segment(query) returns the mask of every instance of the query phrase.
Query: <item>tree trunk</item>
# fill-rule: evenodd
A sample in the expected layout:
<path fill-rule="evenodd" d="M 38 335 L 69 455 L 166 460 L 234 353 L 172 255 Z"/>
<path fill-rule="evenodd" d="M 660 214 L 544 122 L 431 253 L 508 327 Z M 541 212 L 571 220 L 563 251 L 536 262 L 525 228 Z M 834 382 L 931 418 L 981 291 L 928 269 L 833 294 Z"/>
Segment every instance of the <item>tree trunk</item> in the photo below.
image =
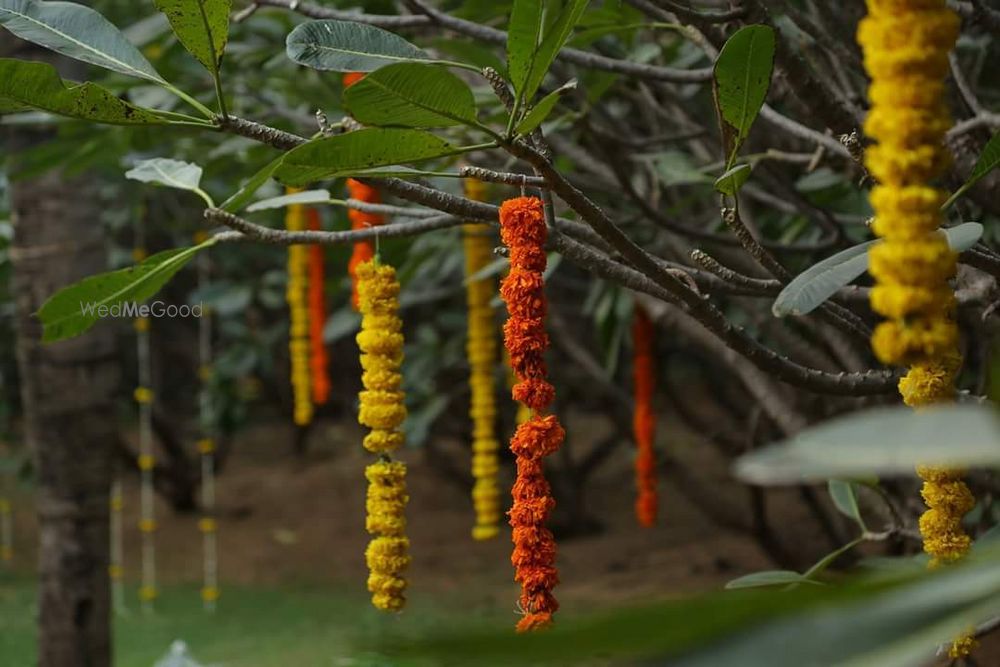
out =
<path fill-rule="evenodd" d="M 108 323 L 100 323 L 84 336 L 53 344 L 41 344 L 42 325 L 34 313 L 59 288 L 106 269 L 106 256 L 93 179 L 87 176 L 69 178 L 55 170 L 39 177 L 11 183 L 12 212 L 15 234 L 11 252 L 18 335 L 17 350 L 28 445 L 33 448 L 38 481 L 37 506 L 40 535 L 39 568 L 39 666 L 44 667 L 104 667 L 111 664 L 109 560 L 109 498 L 112 446 L 118 440 L 114 400 L 118 379 L 113 331 Z M 23 145 L 45 139 L 45 135 L 18 130 L 11 142 Z"/>

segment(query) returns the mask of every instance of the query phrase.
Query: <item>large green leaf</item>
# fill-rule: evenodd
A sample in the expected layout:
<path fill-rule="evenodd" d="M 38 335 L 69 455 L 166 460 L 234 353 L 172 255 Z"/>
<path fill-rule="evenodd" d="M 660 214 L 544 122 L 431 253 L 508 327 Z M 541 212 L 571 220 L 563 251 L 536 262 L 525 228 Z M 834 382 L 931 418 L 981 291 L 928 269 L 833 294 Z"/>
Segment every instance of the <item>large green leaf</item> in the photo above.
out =
<path fill-rule="evenodd" d="M 894 474 L 910 474 L 916 465 L 933 465 L 949 467 L 1000 466 L 1000 419 L 992 408 L 973 405 L 950 405 L 931 407 L 915 411 L 903 406 L 887 407 L 863 411 L 835 418 L 805 430 L 785 442 L 758 450 L 737 460 L 733 471 L 744 481 L 761 484 L 778 484 L 834 478 L 859 478 L 881 473 Z"/>
<path fill-rule="evenodd" d="M 200 251 L 214 244 L 214 239 L 210 239 L 194 247 L 170 250 L 155 254 L 135 266 L 92 276 L 58 291 L 46 301 L 37 313 L 44 326 L 43 342 L 51 342 L 80 335 L 90 328 L 102 317 L 122 317 L 135 316 L 129 309 L 133 304 L 138 305 L 155 295 L 163 286 L 172 277 Z M 102 312 L 105 307 L 109 312 Z"/>
<path fill-rule="evenodd" d="M 287 153 L 275 173 L 277 179 L 289 185 L 300 186 L 324 179 L 351 175 L 367 169 L 416 161 L 453 154 L 456 150 L 453 146 L 435 135 L 418 130 L 385 128 L 370 128 L 312 141 Z"/>
<path fill-rule="evenodd" d="M 725 133 L 731 135 L 727 153 L 734 153 L 746 138 L 765 100 L 769 88 L 774 61 L 775 35 L 772 28 L 762 25 L 749 25 L 740 29 L 727 40 L 716 61 L 714 69 L 714 87 L 716 102 Z"/>
<path fill-rule="evenodd" d="M 379 28 L 360 23 L 330 19 L 306 22 L 296 27 L 288 36 L 286 42 L 287 55 L 295 62 L 315 69 L 342 72 L 370 72 L 386 65 L 401 62 L 423 61 L 431 59 L 427 53 L 395 34 Z"/>
<path fill-rule="evenodd" d="M 12 111 L 29 107 L 60 115 L 103 123 L 128 125 L 163 124 L 167 122 L 149 110 L 132 105 L 120 99 L 109 91 L 93 83 L 69 84 L 61 79 L 54 67 L 46 63 L 0 59 L 0 107 Z"/>
<path fill-rule="evenodd" d="M 773 314 L 777 317 L 808 314 L 832 296 L 841 288 L 847 285 L 863 274 L 868 269 L 868 252 L 873 245 L 882 242 L 877 239 L 857 245 L 835 254 L 819 262 L 792 280 L 777 297 L 772 307 Z M 968 222 L 942 230 L 951 248 L 957 252 L 962 252 L 972 247 L 983 235 L 983 227 L 980 223 Z"/>
<path fill-rule="evenodd" d="M 459 124 L 477 125 L 476 110 L 472 91 L 461 79 L 439 66 L 415 63 L 398 63 L 376 70 L 346 89 L 343 96 L 344 106 L 356 120 L 366 125 L 388 127 L 430 128 L 450 126 Z"/>
<path fill-rule="evenodd" d="M 35 43 L 72 58 L 128 75 L 145 79 L 158 83 L 164 83 L 162 78 L 136 47 L 132 45 L 118 29 L 94 9 L 72 2 L 46 2 L 39 0 L 0 0 L 0 24 L 22 39 Z"/>
<path fill-rule="evenodd" d="M 514 0 L 508 25 L 507 46 L 507 68 L 515 91 L 519 93 L 524 89 L 538 48 L 542 40 L 543 20 L 543 0 Z"/>
<path fill-rule="evenodd" d="M 216 76 L 228 38 L 229 18 L 233 0 L 155 0 L 156 7 L 166 15 L 174 32 L 181 43 L 198 61 Z"/>

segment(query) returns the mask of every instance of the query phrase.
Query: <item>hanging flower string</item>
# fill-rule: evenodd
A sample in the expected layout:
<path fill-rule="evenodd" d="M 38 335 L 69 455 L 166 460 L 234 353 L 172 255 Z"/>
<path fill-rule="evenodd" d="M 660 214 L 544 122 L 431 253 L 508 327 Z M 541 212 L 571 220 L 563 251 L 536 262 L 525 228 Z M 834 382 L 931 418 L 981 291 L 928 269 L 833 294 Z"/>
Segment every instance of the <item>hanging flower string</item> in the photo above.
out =
<path fill-rule="evenodd" d="M 869 90 L 871 107 L 864 130 L 876 143 L 867 150 L 865 163 L 878 184 L 870 194 L 875 216 L 873 229 L 884 241 L 870 251 L 869 270 L 877 282 L 870 295 L 873 309 L 887 318 L 874 332 L 872 343 L 875 354 L 883 363 L 910 366 L 898 387 L 906 404 L 915 408 L 954 400 L 956 375 L 960 366 L 954 292 L 948 282 L 956 274 L 956 256 L 938 229 L 942 221 L 941 208 L 948 194 L 930 184 L 947 168 L 949 157 L 942 142 L 951 122 L 946 104 L 945 78 L 949 69 L 948 57 L 959 33 L 959 19 L 942 0 L 868 0 L 868 15 L 859 26 L 858 37 L 871 83 Z M 961 525 L 962 518 L 975 504 L 959 470 L 923 467 L 917 469 L 923 481 L 922 495 L 928 507 L 918 523 L 933 567 L 954 561 L 966 555 L 971 541 Z M 955 641 L 950 652 L 954 659 L 968 654 L 976 642 L 969 635 Z"/>
<path fill-rule="evenodd" d="M 655 382 L 655 374 L 653 354 L 654 340 L 654 327 L 646 311 L 637 304 L 634 311 L 632 328 L 634 351 L 633 365 L 634 401 L 633 430 L 637 448 L 635 464 L 637 495 L 635 506 L 636 517 L 641 525 L 650 527 L 656 522 L 658 499 L 656 485 L 656 466 L 654 446 L 656 424 L 652 404 Z"/>
<path fill-rule="evenodd" d="M 289 245 L 287 253 L 287 268 L 288 278 L 286 294 L 290 317 L 289 346 L 294 409 L 294 424 L 304 426 L 311 422 L 313 414 L 310 381 L 309 356 L 310 351 L 309 330 L 309 317 L 307 300 L 308 264 L 308 248 L 303 245 Z M 287 231 L 303 231 L 306 227 L 305 207 L 296 204 L 288 207 L 285 221 Z M 292 194 L 300 190 L 289 188 L 287 192 Z"/>
<path fill-rule="evenodd" d="M 202 537 L 202 585 L 200 593 L 204 610 L 214 613 L 220 594 L 218 579 L 218 524 L 216 518 L 216 419 L 210 386 L 214 373 L 212 345 L 212 309 L 206 308 L 202 317 L 198 319 L 199 393 L 199 422 L 201 437 L 197 442 L 201 473 L 201 516 L 198 522 L 198 529 Z M 198 287 L 201 293 L 209 288 L 211 267 L 208 253 L 202 253 L 197 257 Z M 198 231 L 193 239 L 196 244 L 204 243 L 209 235 L 204 231 Z"/>
<path fill-rule="evenodd" d="M 310 376 L 312 383 L 312 402 L 316 405 L 322 405 L 328 401 L 330 390 L 330 382 L 328 374 L 328 357 L 323 334 L 326 320 L 324 286 L 325 288 L 324 251 L 322 245 L 314 244 L 308 247 L 308 289 L 310 358 Z M 308 227 L 311 231 L 322 229 L 320 214 L 316 209 L 310 208 L 307 211 Z"/>
<path fill-rule="evenodd" d="M 511 270 L 499 289 L 510 316 L 504 326 L 505 342 L 512 367 L 518 379 L 512 390 L 513 398 L 532 410 L 531 418 L 519 425 L 509 445 L 517 460 L 517 478 L 513 488 L 513 506 L 509 513 L 514 549 L 512 556 L 516 581 L 521 584 L 520 606 L 523 615 L 517 626 L 519 633 L 549 626 L 559 605 L 552 592 L 558 582 L 555 539 L 545 523 L 555 503 L 543 471 L 542 459 L 557 450 L 564 439 L 564 431 L 555 415 L 544 414 L 555 398 L 555 388 L 548 382 L 544 353 L 550 343 L 543 324 L 547 309 L 543 275 L 547 260 L 544 248 L 547 232 L 541 199 L 521 196 L 504 202 L 500 210 L 501 238 L 509 249 Z"/>
<path fill-rule="evenodd" d="M 140 476 L 140 516 L 138 527 L 141 534 L 141 583 L 138 593 L 144 612 L 151 612 L 155 600 L 158 596 L 155 553 L 155 534 L 157 527 L 155 516 L 155 499 L 154 476 L 155 460 L 152 427 L 152 415 L 153 399 L 150 341 L 150 319 L 146 317 L 137 317 L 132 324 L 136 332 L 138 385 L 132 394 L 138 406 L 139 420 L 139 454 L 137 460 Z M 136 223 L 136 242 L 133 252 L 134 261 L 139 262 L 147 257 L 142 224 Z M 122 501 L 119 494 L 117 505 Z"/>
<path fill-rule="evenodd" d="M 406 522 L 404 513 L 408 498 L 405 483 L 406 465 L 391 460 L 390 454 L 404 444 L 404 435 L 400 429 L 407 415 L 400 371 L 403 355 L 402 323 L 398 315 L 400 287 L 393 268 L 374 259 L 357 266 L 359 306 L 362 315 L 361 330 L 357 336 L 361 357 L 363 391 L 359 394 L 359 422 L 370 429 L 363 442 L 365 449 L 379 456 L 379 460 L 365 468 L 368 482 L 366 527 L 372 538 L 366 551 L 366 560 L 369 568 L 368 589 L 372 594 L 372 604 L 383 611 L 399 611 L 405 604 L 404 594 L 407 584 L 404 573 L 409 564 L 409 541 L 405 534 Z"/>
<path fill-rule="evenodd" d="M 493 278 L 470 279 L 492 262 L 494 242 L 488 227 L 480 224 L 465 224 L 463 230 L 468 320 L 467 355 L 470 368 L 470 414 L 473 426 L 472 451 L 472 472 L 475 481 L 472 496 L 476 519 L 472 532 L 473 539 L 484 540 L 495 537 L 499 532 L 500 510 L 500 496 L 497 476 L 499 467 L 498 456 L 499 445 L 495 428 L 496 413 L 494 368 L 497 362 L 497 351 L 494 314 L 490 303 L 496 292 Z M 477 179 L 467 178 L 465 182 L 465 195 L 476 202 L 484 199 L 484 184 Z"/>

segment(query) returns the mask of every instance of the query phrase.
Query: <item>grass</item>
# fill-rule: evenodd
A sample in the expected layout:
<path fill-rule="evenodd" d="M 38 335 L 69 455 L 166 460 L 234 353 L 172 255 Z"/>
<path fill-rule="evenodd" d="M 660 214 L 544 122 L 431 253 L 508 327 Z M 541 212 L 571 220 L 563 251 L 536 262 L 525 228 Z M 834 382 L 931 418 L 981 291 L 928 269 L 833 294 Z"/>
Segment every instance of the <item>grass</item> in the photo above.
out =
<path fill-rule="evenodd" d="M 175 638 L 185 640 L 193 657 L 205 666 L 220 667 L 339 667 L 428 664 L 381 656 L 378 650 L 384 639 L 418 636 L 464 625 L 475 627 L 491 615 L 496 623 L 496 612 L 478 612 L 460 604 L 443 605 L 440 596 L 433 605 L 417 600 L 402 615 L 386 616 L 372 609 L 360 591 L 339 589 L 325 585 L 272 588 L 226 587 L 215 614 L 204 613 L 195 586 L 175 586 L 164 590 L 153 614 L 142 614 L 133 589 L 128 591 L 131 610 L 114 616 L 115 665 L 119 667 L 152 667 L 168 650 Z M 35 664 L 35 583 L 27 578 L 0 574 L 0 663 L 6 667 L 29 667 Z"/>

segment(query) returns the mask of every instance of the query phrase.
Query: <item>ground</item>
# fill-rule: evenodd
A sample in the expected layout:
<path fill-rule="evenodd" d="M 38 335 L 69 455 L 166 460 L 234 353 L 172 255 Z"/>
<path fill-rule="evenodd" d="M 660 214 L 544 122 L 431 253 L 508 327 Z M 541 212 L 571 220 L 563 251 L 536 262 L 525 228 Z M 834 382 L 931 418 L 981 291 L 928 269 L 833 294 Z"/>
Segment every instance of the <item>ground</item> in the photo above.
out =
<path fill-rule="evenodd" d="M 384 633 L 409 635 L 465 625 L 514 626 L 517 591 L 509 561 L 510 545 L 506 531 L 490 542 L 474 542 L 469 536 L 472 517 L 468 495 L 428 465 L 419 450 L 403 452 L 410 465 L 409 533 L 412 541 L 410 607 L 398 617 L 384 617 L 370 608 L 365 595 L 364 466 L 370 457 L 358 446 L 359 434 L 352 426 L 321 426 L 313 438 L 314 448 L 304 461 L 290 456 L 288 426 L 275 424 L 243 437 L 218 487 L 222 598 L 214 616 L 203 613 L 197 594 L 202 564 L 196 516 L 173 515 L 162 503 L 158 508 L 157 564 L 164 593 L 153 616 L 141 613 L 134 595 L 138 576 L 137 487 L 134 479 L 126 480 L 126 574 L 130 612 L 116 616 L 116 653 L 120 667 L 150 667 L 175 638 L 186 641 L 195 657 L 208 664 L 256 667 L 389 664 L 372 652 Z M 700 510 L 676 491 L 668 470 L 661 497 L 661 521 L 652 529 L 639 528 L 633 516 L 630 453 L 626 446 L 604 467 L 588 489 L 588 504 L 605 530 L 590 536 L 561 540 L 558 560 L 562 582 L 557 590 L 563 618 L 585 615 L 597 609 L 720 588 L 728 580 L 745 573 L 774 567 L 749 536 L 715 527 Z M 0 575 L 0 663 L 10 667 L 33 665 L 33 598 L 34 528 L 29 490 L 16 495 L 16 556 L 13 569 Z M 673 455 L 689 459 L 707 456 L 704 443 L 680 437 L 673 445 Z M 791 509 L 799 505 L 791 498 L 779 504 L 777 522 L 800 521 L 806 541 L 816 531 Z M 742 493 L 725 479 L 725 469 L 716 463 L 717 493 Z"/>

